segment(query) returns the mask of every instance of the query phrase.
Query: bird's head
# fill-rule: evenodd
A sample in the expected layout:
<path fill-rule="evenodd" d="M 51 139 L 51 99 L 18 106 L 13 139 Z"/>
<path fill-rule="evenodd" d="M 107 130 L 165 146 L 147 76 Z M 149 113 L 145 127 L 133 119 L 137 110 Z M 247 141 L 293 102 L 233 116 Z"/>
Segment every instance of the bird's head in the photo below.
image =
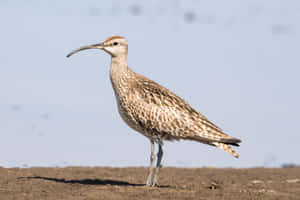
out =
<path fill-rule="evenodd" d="M 90 49 L 101 49 L 105 51 L 111 55 L 112 57 L 116 57 L 124 55 L 127 55 L 128 49 L 128 44 L 125 38 L 120 36 L 112 36 L 108 38 L 102 43 L 92 45 L 84 46 L 73 51 L 66 56 L 69 57 L 74 54 L 80 51 Z"/>

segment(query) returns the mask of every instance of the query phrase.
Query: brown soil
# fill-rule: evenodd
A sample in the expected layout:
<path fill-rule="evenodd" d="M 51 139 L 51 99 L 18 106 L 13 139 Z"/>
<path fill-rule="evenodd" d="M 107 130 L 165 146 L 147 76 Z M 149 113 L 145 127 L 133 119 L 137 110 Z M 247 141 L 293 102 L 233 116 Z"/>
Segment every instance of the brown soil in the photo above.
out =
<path fill-rule="evenodd" d="M 36 200 L 40 199 L 47 200 L 69 199 L 76 200 L 117 199 L 193 199 L 207 200 L 214 199 L 228 199 L 232 200 L 239 199 L 248 200 L 262 199 L 266 200 L 271 199 L 281 199 L 279 200 L 291 199 L 300 200 L 300 168 L 268 169 L 261 168 L 241 169 L 188 168 L 162 168 L 159 178 L 159 187 L 148 187 L 144 186 L 149 169 L 141 167 L 137 168 L 131 167 L 127 168 L 91 167 L 68 167 L 66 168 L 29 168 L 25 169 L 19 168 L 0 168 L 0 200 L 22 200 Z"/>

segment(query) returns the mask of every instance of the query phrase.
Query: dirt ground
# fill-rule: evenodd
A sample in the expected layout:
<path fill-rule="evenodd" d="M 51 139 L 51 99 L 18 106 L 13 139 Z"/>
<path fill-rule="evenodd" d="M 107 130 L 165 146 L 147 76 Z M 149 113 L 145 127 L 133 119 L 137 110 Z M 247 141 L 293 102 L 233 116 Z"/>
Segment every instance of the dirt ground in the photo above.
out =
<path fill-rule="evenodd" d="M 0 199 L 3 200 L 52 200 L 69 199 L 75 200 L 122 199 L 197 199 L 201 200 L 222 199 L 228 199 L 233 200 L 237 199 L 250 200 L 260 199 L 258 200 L 278 199 L 282 200 L 289 199 L 300 200 L 300 167 L 296 168 L 289 168 L 267 169 L 261 168 L 239 169 L 191 168 L 162 168 L 159 178 L 159 187 L 147 187 L 144 185 L 149 169 L 141 167 L 137 168 L 133 167 L 125 168 L 93 167 L 67 167 L 65 168 L 0 168 Z"/>

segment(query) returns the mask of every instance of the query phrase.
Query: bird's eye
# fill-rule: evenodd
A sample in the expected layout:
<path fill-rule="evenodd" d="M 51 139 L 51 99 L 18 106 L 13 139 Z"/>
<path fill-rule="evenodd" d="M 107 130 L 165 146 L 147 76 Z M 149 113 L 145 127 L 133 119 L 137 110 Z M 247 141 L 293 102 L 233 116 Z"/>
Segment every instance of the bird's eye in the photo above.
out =
<path fill-rule="evenodd" d="M 119 44 L 118 42 L 114 42 L 113 45 L 115 46 Z"/>

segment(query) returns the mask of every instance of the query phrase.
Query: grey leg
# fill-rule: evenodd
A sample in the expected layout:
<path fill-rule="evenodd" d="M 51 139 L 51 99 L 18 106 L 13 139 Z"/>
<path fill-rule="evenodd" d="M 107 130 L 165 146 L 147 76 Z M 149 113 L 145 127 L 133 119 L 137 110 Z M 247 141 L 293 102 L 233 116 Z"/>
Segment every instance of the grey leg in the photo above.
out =
<path fill-rule="evenodd" d="M 151 148 L 150 163 L 150 168 L 149 166 L 150 171 L 148 176 L 146 184 L 147 186 L 151 186 L 152 182 L 152 176 L 154 169 L 155 153 L 155 146 L 154 141 L 151 140 Z"/>
<path fill-rule="evenodd" d="M 152 184 L 152 186 L 156 186 L 157 184 L 157 179 L 159 170 L 161 167 L 161 162 L 163 154 L 162 146 L 163 145 L 159 144 L 159 150 L 157 154 L 157 162 L 155 171 L 154 178 Z"/>

